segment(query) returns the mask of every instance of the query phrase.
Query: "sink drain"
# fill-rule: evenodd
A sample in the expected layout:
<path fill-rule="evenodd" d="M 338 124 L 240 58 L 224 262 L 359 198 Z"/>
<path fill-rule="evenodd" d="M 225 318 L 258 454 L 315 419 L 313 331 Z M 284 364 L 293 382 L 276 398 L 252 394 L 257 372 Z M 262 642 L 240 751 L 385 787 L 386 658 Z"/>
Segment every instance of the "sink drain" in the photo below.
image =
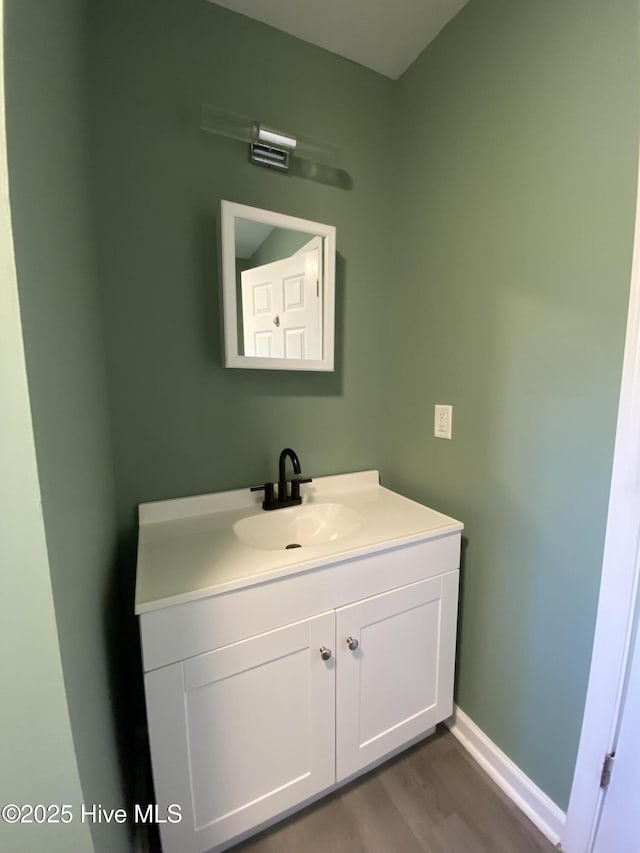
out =
<path fill-rule="evenodd" d="M 296 543 L 291 543 L 285 546 L 285 550 L 297 548 L 301 548 L 302 547 L 300 544 Z"/>

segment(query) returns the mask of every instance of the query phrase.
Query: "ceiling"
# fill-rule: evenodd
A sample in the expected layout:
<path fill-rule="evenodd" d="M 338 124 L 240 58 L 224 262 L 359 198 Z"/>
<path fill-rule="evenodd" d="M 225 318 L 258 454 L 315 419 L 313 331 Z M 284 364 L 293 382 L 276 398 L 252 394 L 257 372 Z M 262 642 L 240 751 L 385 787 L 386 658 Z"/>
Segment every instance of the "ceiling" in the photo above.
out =
<path fill-rule="evenodd" d="M 257 20 L 358 63 L 392 79 L 397 79 L 441 30 L 469 0 L 294 0 L 215 0 L 216 4 Z"/>

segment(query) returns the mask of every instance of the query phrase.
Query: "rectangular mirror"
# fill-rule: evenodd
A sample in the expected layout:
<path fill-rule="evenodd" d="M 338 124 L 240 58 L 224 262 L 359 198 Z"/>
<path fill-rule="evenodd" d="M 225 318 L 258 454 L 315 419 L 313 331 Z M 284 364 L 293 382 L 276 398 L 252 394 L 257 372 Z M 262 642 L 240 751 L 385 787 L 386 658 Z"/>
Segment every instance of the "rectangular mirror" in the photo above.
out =
<path fill-rule="evenodd" d="M 335 256 L 335 227 L 227 201 L 221 201 L 222 310 L 224 339 L 224 362 L 226 367 L 285 370 L 332 371 L 334 366 Z"/>

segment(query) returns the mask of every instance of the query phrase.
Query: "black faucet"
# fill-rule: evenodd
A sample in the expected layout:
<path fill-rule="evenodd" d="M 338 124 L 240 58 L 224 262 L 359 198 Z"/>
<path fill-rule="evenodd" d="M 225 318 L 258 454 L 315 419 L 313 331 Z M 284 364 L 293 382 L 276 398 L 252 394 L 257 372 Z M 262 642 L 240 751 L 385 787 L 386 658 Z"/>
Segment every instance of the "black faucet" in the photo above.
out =
<path fill-rule="evenodd" d="M 291 460 L 294 474 L 298 476 L 301 472 L 300 461 L 295 451 L 290 448 L 284 448 L 280 454 L 279 459 L 279 475 L 276 498 L 274 483 L 265 483 L 264 485 L 251 487 L 251 491 L 265 491 L 265 499 L 262 504 L 264 510 L 270 510 L 299 505 L 303 502 L 300 493 L 300 484 L 312 482 L 311 478 L 291 478 L 291 490 L 289 494 L 285 470 L 287 456 Z"/>
<path fill-rule="evenodd" d="M 286 448 L 281 451 L 279 458 L 278 500 L 287 499 L 287 482 L 285 476 L 285 467 L 287 456 L 291 459 L 294 474 L 299 475 L 301 470 L 299 459 L 295 451 L 290 448 Z"/>

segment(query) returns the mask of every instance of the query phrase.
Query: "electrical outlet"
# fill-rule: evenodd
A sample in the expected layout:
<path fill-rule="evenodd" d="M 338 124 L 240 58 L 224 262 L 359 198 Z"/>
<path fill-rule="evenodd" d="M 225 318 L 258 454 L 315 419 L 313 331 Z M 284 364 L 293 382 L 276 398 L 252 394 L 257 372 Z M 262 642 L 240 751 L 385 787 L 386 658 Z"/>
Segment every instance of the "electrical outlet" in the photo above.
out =
<path fill-rule="evenodd" d="M 435 404 L 434 430 L 434 434 L 436 438 L 452 439 L 452 405 L 447 405 Z"/>

